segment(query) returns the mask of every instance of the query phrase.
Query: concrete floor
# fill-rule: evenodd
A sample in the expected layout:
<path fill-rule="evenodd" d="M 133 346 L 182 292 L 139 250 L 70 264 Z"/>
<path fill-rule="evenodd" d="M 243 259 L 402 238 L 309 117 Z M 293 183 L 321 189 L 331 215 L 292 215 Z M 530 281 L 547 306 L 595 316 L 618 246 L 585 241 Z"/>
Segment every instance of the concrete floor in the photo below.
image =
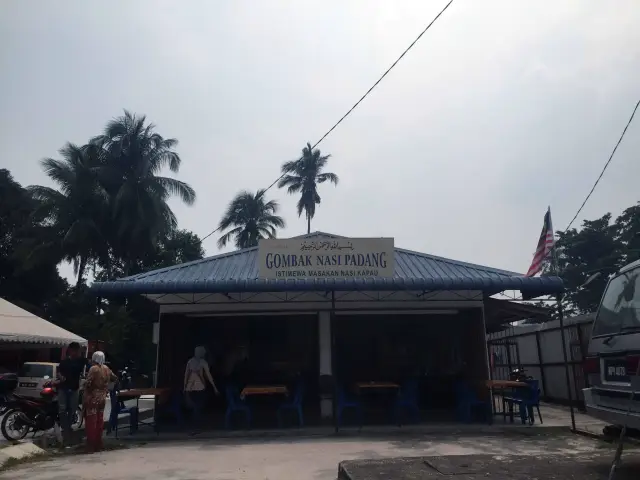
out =
<path fill-rule="evenodd" d="M 590 455 L 594 452 L 613 451 L 610 445 L 578 435 L 530 432 L 526 434 L 515 432 L 493 435 L 472 435 L 457 436 L 440 434 L 422 435 L 401 434 L 337 436 L 306 438 L 193 440 L 173 443 L 161 442 L 92 455 L 80 455 L 27 465 L 0 474 L 1 480 L 146 480 L 150 478 L 161 480 L 305 480 L 336 480 L 338 463 L 345 460 L 386 458 L 400 456 L 460 455 L 477 454 L 512 455 Z"/>

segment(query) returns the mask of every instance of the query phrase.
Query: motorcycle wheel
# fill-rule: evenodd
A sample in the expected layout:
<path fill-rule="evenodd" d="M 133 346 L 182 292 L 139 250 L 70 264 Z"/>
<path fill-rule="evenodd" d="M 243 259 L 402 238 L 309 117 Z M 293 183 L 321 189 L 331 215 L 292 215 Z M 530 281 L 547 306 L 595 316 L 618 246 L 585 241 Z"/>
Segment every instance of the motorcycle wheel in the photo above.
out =
<path fill-rule="evenodd" d="M 82 427 L 84 419 L 83 411 L 81 407 L 78 407 L 74 416 L 72 425 L 75 429 L 79 429 Z"/>
<path fill-rule="evenodd" d="M 26 437 L 30 430 L 30 426 L 24 423 L 20 417 L 21 411 L 19 410 L 11 410 L 5 414 L 5 415 L 0 426 L 1 433 L 7 440 L 13 442 L 21 440 Z"/>

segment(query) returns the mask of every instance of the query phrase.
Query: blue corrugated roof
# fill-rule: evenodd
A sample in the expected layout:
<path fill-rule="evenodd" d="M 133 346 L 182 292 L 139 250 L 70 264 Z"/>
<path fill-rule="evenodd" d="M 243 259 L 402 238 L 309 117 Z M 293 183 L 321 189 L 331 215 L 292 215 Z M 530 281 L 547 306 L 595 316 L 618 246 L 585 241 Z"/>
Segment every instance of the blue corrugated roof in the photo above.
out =
<path fill-rule="evenodd" d="M 395 270 L 393 278 L 357 278 L 337 279 L 325 278 L 279 279 L 267 280 L 258 278 L 257 247 L 254 247 L 148 272 L 110 282 L 94 282 L 90 290 L 97 294 L 105 295 L 236 292 L 334 290 L 344 291 L 355 290 L 481 290 L 491 294 L 506 290 L 518 290 L 536 295 L 541 295 L 561 292 L 563 288 L 562 280 L 557 277 L 527 277 L 517 273 L 453 260 L 398 248 L 395 249 Z M 301 237 L 317 237 L 342 238 L 335 235 L 318 232 Z"/>

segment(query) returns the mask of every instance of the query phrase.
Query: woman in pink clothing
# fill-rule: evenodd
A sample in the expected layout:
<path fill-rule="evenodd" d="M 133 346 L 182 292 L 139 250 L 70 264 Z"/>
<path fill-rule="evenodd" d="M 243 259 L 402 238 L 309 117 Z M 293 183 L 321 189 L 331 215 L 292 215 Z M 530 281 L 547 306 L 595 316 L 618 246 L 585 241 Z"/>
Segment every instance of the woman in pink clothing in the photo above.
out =
<path fill-rule="evenodd" d="M 205 359 L 206 349 L 202 346 L 195 347 L 194 355 L 187 363 L 184 378 L 184 390 L 186 397 L 187 403 L 193 410 L 193 419 L 196 423 L 200 421 L 202 412 L 206 398 L 206 382 L 208 381 L 213 388 L 216 395 L 220 394 L 211 375 L 208 364 Z"/>

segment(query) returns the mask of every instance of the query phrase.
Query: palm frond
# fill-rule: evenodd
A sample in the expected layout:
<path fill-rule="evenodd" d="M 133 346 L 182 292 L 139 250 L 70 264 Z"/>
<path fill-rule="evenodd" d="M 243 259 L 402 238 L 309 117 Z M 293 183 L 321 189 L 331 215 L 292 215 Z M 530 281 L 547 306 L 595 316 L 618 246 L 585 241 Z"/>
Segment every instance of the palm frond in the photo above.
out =
<path fill-rule="evenodd" d="M 278 228 L 285 228 L 286 224 L 285 219 L 277 215 L 266 215 L 268 216 L 264 216 L 261 220 L 262 223 L 267 224 L 273 227 Z"/>
<path fill-rule="evenodd" d="M 155 181 L 164 187 L 171 195 L 175 195 L 180 197 L 184 203 L 192 206 L 196 199 L 196 194 L 194 189 L 186 183 L 170 177 L 155 177 Z"/>
<path fill-rule="evenodd" d="M 279 202 L 276 200 L 271 200 L 265 203 L 261 202 L 257 205 L 260 209 L 262 213 L 275 213 L 279 208 Z"/>
<path fill-rule="evenodd" d="M 55 203 L 60 202 L 66 200 L 66 196 L 60 192 L 52 188 L 38 185 L 27 186 L 27 190 L 33 198 L 39 201 Z"/>
<path fill-rule="evenodd" d="M 281 179 L 279 183 L 279 188 L 288 187 L 287 190 L 289 194 L 297 193 L 302 189 L 303 185 L 303 178 L 299 176 L 287 175 Z"/>
<path fill-rule="evenodd" d="M 302 213 L 305 209 L 305 206 L 304 197 L 301 196 L 296 205 L 297 209 L 297 213 L 299 217 L 300 217 Z"/>
<path fill-rule="evenodd" d="M 77 179 L 73 170 L 67 162 L 50 158 L 46 158 L 40 161 L 41 166 L 45 173 L 63 192 L 68 193 Z"/>
<path fill-rule="evenodd" d="M 329 181 L 335 185 L 338 185 L 339 179 L 339 178 L 335 173 L 331 173 L 327 172 L 329 173 L 322 173 L 316 176 L 318 184 L 319 183 L 323 183 L 327 181 Z"/>
<path fill-rule="evenodd" d="M 242 229 L 242 227 L 236 227 L 223 235 L 218 239 L 217 244 L 219 248 L 223 248 L 228 244 L 231 239 L 237 236 L 241 233 Z"/>
<path fill-rule="evenodd" d="M 298 170 L 300 162 L 300 158 L 299 160 L 288 161 L 284 163 L 281 167 L 281 172 L 284 173 L 290 173 L 295 172 Z"/>

